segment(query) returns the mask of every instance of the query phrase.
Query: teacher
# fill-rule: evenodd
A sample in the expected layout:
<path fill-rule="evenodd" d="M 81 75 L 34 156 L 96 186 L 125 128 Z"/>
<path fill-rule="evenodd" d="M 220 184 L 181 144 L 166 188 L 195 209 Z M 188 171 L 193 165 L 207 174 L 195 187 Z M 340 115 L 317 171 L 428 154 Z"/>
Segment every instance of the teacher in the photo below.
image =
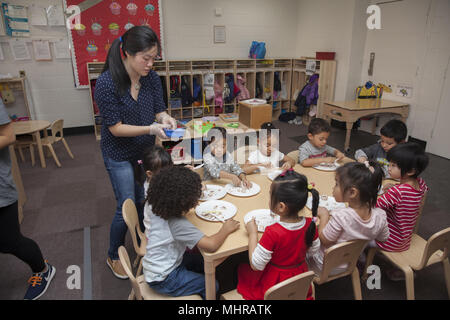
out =
<path fill-rule="evenodd" d="M 108 253 L 107 264 L 115 276 L 121 279 L 128 278 L 120 262 L 118 255 L 118 248 L 124 244 L 127 228 L 122 216 L 122 204 L 128 198 L 132 199 L 137 207 L 141 221 L 143 217 L 144 188 L 134 180 L 134 168 L 144 149 L 154 145 L 156 136 L 166 138 L 163 128 L 176 128 L 176 120 L 169 116 L 166 111 L 160 77 L 151 69 L 161 50 L 160 43 L 155 32 L 147 26 L 134 26 L 113 42 L 109 50 L 103 72 L 96 81 L 95 92 L 95 100 L 99 108 L 102 119 L 101 140 L 101 149 L 106 169 L 109 175 L 117 203 L 116 211 L 110 229 L 110 243 Z"/>

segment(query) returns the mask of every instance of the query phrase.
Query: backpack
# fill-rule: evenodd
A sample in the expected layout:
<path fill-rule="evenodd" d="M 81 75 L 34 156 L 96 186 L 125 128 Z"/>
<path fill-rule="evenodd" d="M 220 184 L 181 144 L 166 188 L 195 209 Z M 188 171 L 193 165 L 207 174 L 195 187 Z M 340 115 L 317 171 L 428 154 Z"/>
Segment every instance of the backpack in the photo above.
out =
<path fill-rule="evenodd" d="M 278 119 L 281 121 L 286 122 L 287 122 L 296 118 L 296 113 L 294 112 L 286 112 L 281 114 L 280 115 Z"/>
<path fill-rule="evenodd" d="M 252 41 L 252 43 L 249 52 L 249 58 L 258 59 L 264 59 L 266 52 L 265 43 L 263 42 Z"/>
<path fill-rule="evenodd" d="M 179 76 L 171 76 L 170 79 L 170 98 L 181 98 L 180 92 L 179 88 L 180 82 Z"/>
<path fill-rule="evenodd" d="M 237 96 L 237 101 L 249 99 L 250 98 L 250 94 L 248 89 L 245 86 L 245 82 L 244 78 L 240 75 L 237 75 L 237 80 L 236 82 L 238 87 L 240 91 L 238 95 Z"/>
<path fill-rule="evenodd" d="M 197 82 L 197 78 L 193 78 L 193 97 L 194 101 L 198 101 L 201 102 L 202 100 L 202 91 L 201 87 Z"/>
<path fill-rule="evenodd" d="M 181 92 L 182 106 L 185 107 L 191 105 L 193 102 L 192 95 L 191 97 L 190 89 L 186 80 L 186 78 L 184 75 L 181 80 Z"/>
<path fill-rule="evenodd" d="M 357 87 L 356 92 L 357 99 L 374 99 L 381 98 L 382 92 L 382 88 L 377 86 L 370 81 L 369 81 L 363 86 L 361 86 Z"/>

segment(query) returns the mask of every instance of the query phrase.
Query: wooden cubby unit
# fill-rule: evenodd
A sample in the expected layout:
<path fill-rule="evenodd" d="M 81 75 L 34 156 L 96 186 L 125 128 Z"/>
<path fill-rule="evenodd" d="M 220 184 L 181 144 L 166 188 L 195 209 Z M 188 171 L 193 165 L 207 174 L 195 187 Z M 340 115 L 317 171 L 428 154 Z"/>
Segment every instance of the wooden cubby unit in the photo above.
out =
<path fill-rule="evenodd" d="M 235 82 L 238 73 L 245 78 L 247 87 L 251 98 L 269 98 L 267 103 L 273 105 L 273 117 L 275 121 L 282 112 L 296 112 L 294 104 L 296 96 L 307 82 L 309 78 L 306 74 L 306 58 L 295 59 L 285 58 L 276 58 L 272 59 L 211 59 L 189 60 L 175 60 L 155 61 L 153 67 L 160 77 L 165 80 L 165 90 L 169 114 L 179 120 L 188 120 L 205 116 L 217 116 L 222 113 L 239 112 L 237 98 L 227 103 L 223 98 L 223 106 L 220 110 L 213 100 L 209 105 L 209 110 L 204 106 L 202 101 L 185 106 L 178 107 L 179 103 L 173 108 L 174 103 L 171 101 L 170 76 L 176 76 L 180 78 L 180 90 L 181 88 L 181 78 L 185 76 L 192 96 L 194 78 L 202 89 L 202 96 L 204 92 L 204 74 L 212 73 L 223 89 L 226 75 L 232 74 Z M 318 115 L 321 116 L 322 102 L 334 99 L 334 94 L 336 70 L 336 60 L 316 60 L 316 71 L 319 75 L 319 90 Z M 88 75 L 91 82 L 90 93 L 92 101 L 92 110 L 95 110 L 94 106 L 93 91 L 95 87 L 95 82 L 103 68 L 104 62 L 87 63 Z M 279 73 L 279 78 L 286 91 L 283 96 L 281 91 L 274 98 L 274 77 L 275 71 Z M 100 140 L 101 119 L 98 112 L 93 112 L 96 138 Z M 256 88 L 258 80 L 261 87 L 261 94 L 256 97 Z"/>

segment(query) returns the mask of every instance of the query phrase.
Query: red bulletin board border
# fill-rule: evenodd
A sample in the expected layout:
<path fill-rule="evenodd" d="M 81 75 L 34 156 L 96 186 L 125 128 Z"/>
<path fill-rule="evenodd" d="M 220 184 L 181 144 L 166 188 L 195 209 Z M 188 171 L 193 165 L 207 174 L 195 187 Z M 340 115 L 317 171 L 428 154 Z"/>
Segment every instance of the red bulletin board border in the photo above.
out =
<path fill-rule="evenodd" d="M 71 6 L 77 6 L 81 11 L 80 16 L 69 15 L 66 25 L 68 32 L 76 88 L 82 89 L 89 88 L 89 82 L 86 64 L 89 62 L 105 62 L 109 47 L 115 39 L 119 37 L 132 25 L 147 25 L 155 31 L 161 43 L 162 53 L 162 59 L 164 59 L 164 41 L 163 32 L 161 0 L 64 0 L 64 11 L 69 13 Z"/>

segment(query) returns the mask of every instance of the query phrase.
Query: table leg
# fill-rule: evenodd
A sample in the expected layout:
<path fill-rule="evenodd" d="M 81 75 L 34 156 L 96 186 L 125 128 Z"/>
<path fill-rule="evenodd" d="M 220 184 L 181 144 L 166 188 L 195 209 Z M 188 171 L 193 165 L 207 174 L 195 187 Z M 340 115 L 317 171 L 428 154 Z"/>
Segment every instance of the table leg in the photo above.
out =
<path fill-rule="evenodd" d="M 378 119 L 378 117 L 374 117 L 373 119 L 372 130 L 372 135 L 375 135 L 376 130 L 379 117 Z"/>
<path fill-rule="evenodd" d="M 44 155 L 43 148 L 41 140 L 40 133 L 38 132 L 36 132 L 32 134 L 35 138 L 39 155 L 42 168 L 46 168 L 46 163 Z"/>
<path fill-rule="evenodd" d="M 215 277 L 215 268 L 214 261 L 204 261 L 205 280 L 206 300 L 216 300 L 216 296 Z"/>
<path fill-rule="evenodd" d="M 344 151 L 348 151 L 349 149 L 350 139 L 351 131 L 353 126 L 353 122 L 346 122 L 346 136 L 345 140 Z"/>

